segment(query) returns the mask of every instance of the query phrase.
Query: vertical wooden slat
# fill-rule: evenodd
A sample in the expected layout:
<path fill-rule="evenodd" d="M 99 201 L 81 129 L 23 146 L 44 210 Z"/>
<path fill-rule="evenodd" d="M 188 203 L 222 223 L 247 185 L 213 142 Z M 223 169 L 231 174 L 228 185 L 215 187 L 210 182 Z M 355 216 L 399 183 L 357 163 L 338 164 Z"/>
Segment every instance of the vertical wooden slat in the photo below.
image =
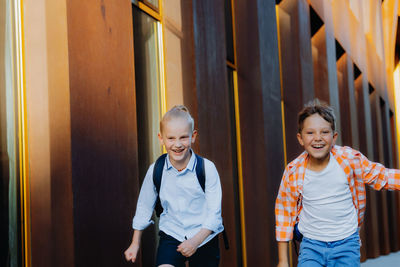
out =
<path fill-rule="evenodd" d="M 359 134 L 365 133 L 360 138 L 360 149 L 370 160 L 374 160 L 374 149 L 375 145 L 373 132 L 375 123 L 371 116 L 372 112 L 371 99 L 369 92 L 369 85 L 365 76 L 361 74 L 359 84 L 359 94 L 360 108 L 362 105 L 364 115 L 360 114 L 358 123 L 365 122 L 360 128 L 366 131 L 360 131 Z M 373 189 L 366 186 L 367 196 L 367 207 L 365 215 L 365 221 L 364 226 L 366 234 L 366 252 L 368 258 L 374 258 L 380 255 L 379 233 L 377 203 L 377 193 Z M 365 147 L 362 145 L 364 142 L 365 138 Z"/>
<path fill-rule="evenodd" d="M 337 61 L 338 84 L 339 94 L 339 99 L 341 114 L 341 131 L 340 133 L 342 137 L 342 145 L 348 146 L 352 147 L 352 132 L 350 112 L 349 91 L 349 74 L 347 66 L 347 62 L 348 58 L 347 54 L 343 54 Z"/>
<path fill-rule="evenodd" d="M 70 115 L 70 100 L 68 66 L 64 63 L 68 62 L 68 44 L 67 27 L 66 23 L 67 17 L 66 2 L 58 1 L 48 1 L 46 6 L 47 36 L 52 36 L 52 45 L 48 44 L 47 48 L 48 54 L 47 62 L 49 67 L 48 70 L 49 101 L 50 153 L 51 197 L 52 239 L 52 264 L 66 267 L 74 265 L 74 250 L 73 200 L 72 183 L 71 156 L 71 138 Z M 61 82 L 65 86 L 60 86 Z"/>
<path fill-rule="evenodd" d="M 330 95 L 328 74 L 327 56 L 326 41 L 326 37 L 325 26 L 322 26 L 316 34 L 311 38 L 312 44 L 313 67 L 314 75 L 314 82 L 315 96 L 319 99 L 324 101 L 328 103 L 330 102 Z"/>
<path fill-rule="evenodd" d="M 357 123 L 359 138 L 359 151 L 365 155 L 369 152 L 367 150 L 365 122 L 365 111 L 364 100 L 363 78 L 362 74 L 354 81 L 355 97 L 356 107 L 358 120 Z M 367 241 L 366 225 L 370 222 L 366 219 L 362 227 L 360 232 L 360 236 L 362 241 L 362 245 L 360 249 L 361 251 L 361 261 L 365 261 L 367 257 L 367 246 L 374 246 Z M 371 208 L 371 207 L 367 207 L 366 215 Z"/>
<path fill-rule="evenodd" d="M 66 22 L 67 18 L 66 3 L 62 1 L 38 1 L 34 2 L 24 2 L 25 57 L 26 85 L 27 113 L 28 127 L 27 132 L 28 136 L 30 189 L 31 240 L 32 266 L 74 266 L 74 239 L 72 186 L 71 171 L 70 105 L 69 96 L 68 35 Z"/>
<path fill-rule="evenodd" d="M 392 244 L 391 243 L 392 248 L 391 246 L 392 251 L 398 251 L 400 248 L 400 231 L 398 228 L 398 224 L 400 221 L 400 209 L 399 200 L 400 192 L 393 192 L 391 201 L 392 201 L 393 208 L 394 212 L 394 218 L 395 222 L 393 223 L 394 227 L 394 231 L 393 234 L 396 241 Z M 392 153 L 392 163 L 390 167 L 393 168 L 398 168 L 397 159 L 396 147 L 395 122 L 394 114 L 390 109 L 389 112 L 389 118 L 390 130 L 391 142 L 390 153 Z"/>
<path fill-rule="evenodd" d="M 392 138 L 390 128 L 389 108 L 385 101 L 380 97 L 380 106 L 382 129 L 383 153 L 384 153 L 383 157 L 384 159 L 383 164 L 388 168 L 393 168 L 393 160 L 391 151 L 392 147 Z M 396 200 L 395 196 L 396 192 L 386 191 L 387 215 L 388 223 L 387 227 L 388 231 L 389 247 L 389 251 L 398 251 L 398 238 L 397 240 L 398 230 L 397 217 Z"/>
<path fill-rule="evenodd" d="M 278 260 L 277 247 L 275 239 L 275 228 L 274 205 L 284 166 L 284 158 L 281 115 L 280 109 L 281 105 L 281 97 L 278 50 L 277 29 L 274 3 L 269 1 L 250 1 L 238 0 L 235 11 L 237 29 L 236 33 L 239 97 L 242 145 L 244 196 L 247 246 L 247 266 L 275 266 Z"/>
<path fill-rule="evenodd" d="M 337 66 L 339 94 L 339 99 L 341 115 L 341 125 L 342 145 L 350 146 L 355 149 L 359 149 L 359 139 L 357 123 L 358 122 L 357 115 L 354 84 L 353 64 L 349 56 L 345 53 L 339 58 L 337 62 Z"/>
<path fill-rule="evenodd" d="M 373 161 L 383 162 L 383 157 L 382 153 L 383 149 L 382 142 L 381 125 L 381 120 L 379 104 L 379 97 L 375 89 L 370 95 L 371 115 L 373 137 L 374 139 L 374 154 Z M 382 191 L 377 193 L 377 197 L 376 199 L 377 203 L 378 221 L 379 236 L 380 254 L 388 254 L 389 250 L 387 216 L 387 205 L 386 192 Z"/>
<path fill-rule="evenodd" d="M 279 4 L 280 12 L 286 15 L 280 17 L 280 33 L 282 80 L 283 96 L 285 111 L 285 127 L 288 134 L 286 134 L 287 150 L 287 158 L 289 162 L 302 152 L 302 148 L 299 145 L 295 134 L 297 131 L 297 114 L 302 108 L 305 103 L 314 98 L 313 62 L 310 35 L 310 28 L 309 7 L 307 2 L 303 0 L 299 1 L 289 0 L 285 0 Z M 291 77 L 289 79 L 284 77 Z"/>
<path fill-rule="evenodd" d="M 240 265 L 236 257 L 242 253 L 238 249 L 238 242 L 240 242 L 240 224 L 237 215 L 237 210 L 232 199 L 237 199 L 238 197 L 235 187 L 237 174 L 233 174 L 233 163 L 232 132 L 236 130 L 231 128 L 231 120 L 236 119 L 230 116 L 231 112 L 229 102 L 226 62 L 226 52 L 224 32 L 224 0 L 193 0 L 194 45 L 195 49 L 197 111 L 199 135 L 198 141 L 199 145 L 198 153 L 214 162 L 219 172 L 221 180 L 223 192 L 223 196 L 222 211 L 226 230 L 228 234 L 231 248 L 227 251 L 222 246 L 221 266 L 236 266 Z"/>
<path fill-rule="evenodd" d="M 122 253 L 130 243 L 132 234 L 131 223 L 139 188 L 138 175 L 136 111 L 134 84 L 132 16 L 131 9 L 131 2 L 127 0 L 115 2 L 111 0 L 92 1 L 67 1 L 71 108 L 71 143 L 72 165 L 72 181 L 74 199 L 75 259 L 75 266 L 121 266 L 126 264 Z"/>

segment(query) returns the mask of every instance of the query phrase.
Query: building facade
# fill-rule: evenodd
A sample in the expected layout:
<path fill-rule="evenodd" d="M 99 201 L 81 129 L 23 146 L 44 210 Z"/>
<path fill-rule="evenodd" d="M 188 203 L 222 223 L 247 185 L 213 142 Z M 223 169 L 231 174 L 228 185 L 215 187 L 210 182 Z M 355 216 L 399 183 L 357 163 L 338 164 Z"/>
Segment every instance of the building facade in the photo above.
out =
<path fill-rule="evenodd" d="M 317 97 L 334 107 L 338 120 L 339 145 L 347 145 L 359 150 L 369 158 L 393 168 L 399 168 L 400 71 L 399 67 L 400 37 L 398 26 L 400 9 L 398 0 L 281 0 L 119 0 L 0 0 L 0 43 L 0 111 L 1 193 L 0 266 L 27 266 L 153 266 L 158 235 L 156 225 L 144 231 L 139 259 L 135 265 L 126 262 L 123 253 L 130 243 L 132 235 L 131 223 L 141 183 L 148 167 L 163 151 L 157 140 L 158 124 L 162 114 L 174 105 L 183 104 L 192 112 L 199 135 L 193 150 L 214 162 L 220 174 L 223 191 L 223 217 L 231 249 L 225 250 L 221 242 L 221 266 L 277 266 L 278 255 L 275 233 L 274 205 L 284 167 L 302 151 L 297 141 L 297 114 L 304 104 Z M 400 193 L 368 190 L 366 220 L 360 232 L 362 237 L 362 261 L 400 250 Z M 290 248 L 292 266 L 296 266 L 296 253 Z"/>

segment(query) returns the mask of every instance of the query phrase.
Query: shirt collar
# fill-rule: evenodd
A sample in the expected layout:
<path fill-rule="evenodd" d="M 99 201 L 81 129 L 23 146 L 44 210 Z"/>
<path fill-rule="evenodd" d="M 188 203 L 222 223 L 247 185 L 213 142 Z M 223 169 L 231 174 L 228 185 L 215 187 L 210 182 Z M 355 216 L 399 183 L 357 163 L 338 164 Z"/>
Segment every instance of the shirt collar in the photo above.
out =
<path fill-rule="evenodd" d="M 309 159 L 309 153 L 308 155 L 307 151 L 304 151 L 298 158 L 293 161 L 297 161 L 296 163 L 300 165 L 305 168 L 306 168 L 308 159 Z M 337 145 L 333 145 L 331 150 L 330 152 L 333 157 L 340 163 L 338 160 L 339 156 L 340 157 L 337 152 L 338 147 Z"/>
<path fill-rule="evenodd" d="M 191 153 L 191 156 L 189 161 L 185 169 L 189 170 L 193 172 L 196 164 L 196 159 L 197 161 L 195 154 L 192 149 L 190 149 Z M 170 155 L 167 155 L 166 160 L 165 169 L 168 170 L 172 168 L 173 168 L 173 166 L 170 161 L 169 156 Z"/>

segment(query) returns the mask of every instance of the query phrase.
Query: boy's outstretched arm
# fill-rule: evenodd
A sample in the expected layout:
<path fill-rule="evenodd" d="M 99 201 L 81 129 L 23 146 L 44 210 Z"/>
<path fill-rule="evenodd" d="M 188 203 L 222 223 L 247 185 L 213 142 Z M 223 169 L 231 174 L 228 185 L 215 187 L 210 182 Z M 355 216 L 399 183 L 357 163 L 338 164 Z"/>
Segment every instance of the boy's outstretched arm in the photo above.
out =
<path fill-rule="evenodd" d="M 134 263 L 136 260 L 139 248 L 140 248 L 140 242 L 142 234 L 142 230 L 136 230 L 135 228 L 134 233 L 132 238 L 132 242 L 131 244 L 125 252 L 124 252 L 126 260 Z"/>
<path fill-rule="evenodd" d="M 278 267 L 289 267 L 288 252 L 288 242 L 286 241 L 278 241 L 278 250 L 279 260 Z"/>
<path fill-rule="evenodd" d="M 198 233 L 191 238 L 183 242 L 178 246 L 177 251 L 181 253 L 183 256 L 188 257 L 192 256 L 196 251 L 200 244 L 202 244 L 205 239 L 212 233 L 212 231 L 208 229 L 202 228 Z"/>

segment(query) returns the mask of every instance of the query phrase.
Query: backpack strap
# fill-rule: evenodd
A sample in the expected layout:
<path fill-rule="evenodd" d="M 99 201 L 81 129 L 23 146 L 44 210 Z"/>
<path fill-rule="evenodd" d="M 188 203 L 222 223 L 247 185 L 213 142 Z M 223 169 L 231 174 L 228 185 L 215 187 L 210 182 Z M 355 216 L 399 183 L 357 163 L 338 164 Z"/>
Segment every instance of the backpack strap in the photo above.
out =
<path fill-rule="evenodd" d="M 158 195 L 155 206 L 156 215 L 159 217 L 163 211 L 163 208 L 161 204 L 159 196 L 163 171 L 164 166 L 167 154 L 163 154 L 156 160 L 153 171 L 153 182 L 156 189 Z M 195 155 L 197 160 L 196 167 L 196 175 L 199 183 L 204 193 L 205 191 L 205 171 L 204 158 L 196 154 Z M 226 231 L 225 232 L 225 228 L 222 233 L 225 247 L 225 249 L 229 249 L 229 243 Z"/>
<path fill-rule="evenodd" d="M 199 183 L 203 191 L 204 193 L 205 191 L 205 174 L 204 159 L 200 156 L 196 154 L 195 155 L 197 160 L 196 169 L 196 175 Z"/>
<path fill-rule="evenodd" d="M 161 184 L 162 175 L 165 162 L 165 161 L 167 154 L 163 154 L 156 160 L 153 171 L 153 182 L 157 192 L 157 198 L 155 206 L 156 216 L 157 214 L 158 218 L 163 211 L 163 208 L 162 208 L 159 196 Z"/>

